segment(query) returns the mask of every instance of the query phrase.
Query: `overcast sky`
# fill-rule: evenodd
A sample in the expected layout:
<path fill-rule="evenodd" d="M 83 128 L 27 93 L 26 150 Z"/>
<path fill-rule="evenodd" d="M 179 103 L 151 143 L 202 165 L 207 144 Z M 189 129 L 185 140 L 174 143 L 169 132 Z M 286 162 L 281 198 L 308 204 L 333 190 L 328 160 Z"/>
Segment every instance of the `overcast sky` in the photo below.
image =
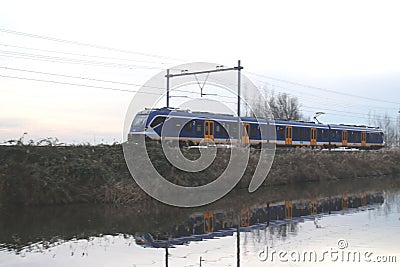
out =
<path fill-rule="evenodd" d="M 323 110 L 326 114 L 320 119 L 327 123 L 365 124 L 368 120 L 368 112 L 386 113 L 396 120 L 400 104 L 400 36 L 398 32 L 400 3 L 396 1 L 192 1 L 57 1 L 14 1 L 2 2 L 0 14 L 0 75 L 10 77 L 0 77 L 0 141 L 19 137 L 26 131 L 31 139 L 53 136 L 67 142 L 103 142 L 121 141 L 124 116 L 134 93 L 71 85 L 70 83 L 127 90 L 136 90 L 150 78 L 158 73 L 176 65 L 192 62 L 209 62 L 234 66 L 240 58 L 244 67 L 244 74 L 260 87 L 266 87 L 277 92 L 286 92 L 299 98 L 306 117 Z M 37 38 L 31 35 L 42 36 L 130 51 L 130 53 Z M 114 81 L 110 83 L 51 75 L 48 73 Z M 62 82 L 66 84 L 40 82 L 21 78 Z M 15 32 L 33 34 L 27 36 Z"/>

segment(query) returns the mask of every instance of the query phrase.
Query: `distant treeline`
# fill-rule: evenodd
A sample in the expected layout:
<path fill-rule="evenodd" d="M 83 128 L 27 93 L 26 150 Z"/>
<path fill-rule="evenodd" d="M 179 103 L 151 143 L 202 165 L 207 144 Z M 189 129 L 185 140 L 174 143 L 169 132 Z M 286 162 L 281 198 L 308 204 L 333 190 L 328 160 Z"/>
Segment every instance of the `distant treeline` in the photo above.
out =
<path fill-rule="evenodd" d="M 0 146 L 0 205 L 42 205 L 84 203 L 108 203 L 120 205 L 135 203 L 149 198 L 139 187 L 132 178 L 126 166 L 121 145 L 114 145 L 82 146 L 44 146 L 24 145 Z M 301 149 L 277 150 L 273 166 L 263 186 L 280 185 L 318 181 L 327 181 L 361 177 L 381 176 L 392 176 L 396 179 L 400 178 L 400 149 L 384 149 L 377 151 L 335 152 Z M 218 149 L 216 160 L 209 168 L 201 172 L 188 175 L 169 164 L 164 155 L 160 146 L 154 144 L 148 148 L 148 152 L 156 169 L 167 179 L 177 184 L 189 186 L 196 186 L 208 183 L 224 170 L 229 158 L 230 153 L 228 149 Z M 236 188 L 246 188 L 258 163 L 259 151 L 252 151 L 246 172 Z M 189 158 L 196 158 L 199 152 L 195 149 L 187 150 L 183 149 L 183 154 Z"/>

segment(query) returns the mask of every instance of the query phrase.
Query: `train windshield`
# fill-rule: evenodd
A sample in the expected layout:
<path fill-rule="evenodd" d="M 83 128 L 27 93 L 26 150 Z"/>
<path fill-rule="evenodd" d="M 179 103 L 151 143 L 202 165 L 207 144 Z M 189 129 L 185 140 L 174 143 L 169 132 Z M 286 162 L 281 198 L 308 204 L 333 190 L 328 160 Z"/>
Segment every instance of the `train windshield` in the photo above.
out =
<path fill-rule="evenodd" d="M 144 130 L 148 116 L 148 114 L 137 114 L 135 118 L 132 123 L 131 130 L 140 130 L 140 131 Z"/>

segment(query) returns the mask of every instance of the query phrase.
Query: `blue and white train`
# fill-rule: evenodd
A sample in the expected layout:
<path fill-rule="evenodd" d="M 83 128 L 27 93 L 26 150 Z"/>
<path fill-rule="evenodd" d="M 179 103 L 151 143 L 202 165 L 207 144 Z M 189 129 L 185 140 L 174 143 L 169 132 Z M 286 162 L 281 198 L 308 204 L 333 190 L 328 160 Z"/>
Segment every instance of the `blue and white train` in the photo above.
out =
<path fill-rule="evenodd" d="M 348 125 L 318 124 L 311 122 L 272 120 L 267 120 L 245 117 L 241 117 L 241 123 L 238 122 L 238 118 L 230 115 L 201 112 L 192 112 L 187 110 L 183 110 L 167 108 L 145 110 L 138 113 L 131 124 L 128 140 L 134 140 L 136 135 L 145 135 L 146 141 L 154 141 L 178 139 L 181 144 L 194 145 L 209 141 L 218 144 L 228 144 L 239 143 L 256 147 L 269 143 L 279 146 L 292 147 L 296 146 L 329 148 L 344 147 L 364 149 L 378 149 L 384 146 L 383 132 L 379 128 L 364 126 Z M 238 131 L 240 124 L 241 125 L 240 134 Z"/>

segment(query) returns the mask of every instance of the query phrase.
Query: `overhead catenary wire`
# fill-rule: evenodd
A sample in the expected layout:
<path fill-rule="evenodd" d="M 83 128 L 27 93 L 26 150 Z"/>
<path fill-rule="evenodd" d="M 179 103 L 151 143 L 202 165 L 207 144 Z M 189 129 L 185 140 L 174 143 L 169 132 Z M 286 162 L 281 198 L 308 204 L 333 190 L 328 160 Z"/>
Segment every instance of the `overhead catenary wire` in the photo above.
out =
<path fill-rule="evenodd" d="M 98 49 L 105 50 L 113 51 L 115 52 L 133 54 L 148 57 L 167 59 L 178 61 L 182 61 L 184 60 L 180 59 L 158 55 L 146 53 L 135 51 L 117 48 L 102 45 L 92 44 L 82 42 L 74 41 L 58 38 L 41 35 L 22 32 L 7 29 L 1 28 L 0 27 L 0 32 L 27 37 L 45 40 L 49 41 L 56 42 L 73 45 L 82 46 Z"/>
<path fill-rule="evenodd" d="M 81 64 L 89 66 L 98 66 L 102 67 L 106 66 L 113 67 L 120 67 L 132 69 L 165 69 L 151 66 L 135 65 L 124 64 L 113 62 L 108 62 L 94 61 L 80 59 L 53 57 L 46 55 L 24 53 L 12 51 L 6 51 L 0 56 L 7 57 L 11 57 L 24 59 L 46 61 L 60 63 L 64 63 Z M 95 49 L 103 49 L 115 52 L 133 54 L 148 57 L 167 59 L 174 59 L 172 58 L 139 52 L 126 50 L 110 47 L 67 40 L 51 37 L 15 31 L 4 29 L 0 29 L 0 32 L 7 34 L 12 34 L 30 38 L 34 38 L 67 44 L 87 47 Z M 326 93 L 337 94 L 341 96 L 346 96 L 377 102 L 391 104 L 400 105 L 400 102 L 386 100 L 351 94 L 330 89 L 323 88 L 299 83 L 273 77 L 252 72 L 244 72 L 251 75 L 260 77 L 299 87 L 322 91 Z M 330 98 L 312 95 L 308 92 L 303 93 L 304 95 L 288 94 L 303 99 L 318 99 L 323 105 L 322 101 L 333 103 L 337 106 L 341 106 L 348 109 L 351 106 L 361 106 L 373 108 L 378 108 L 386 110 L 393 110 L 398 108 L 382 107 L 375 107 L 371 105 L 350 104 L 346 104 L 341 101 L 336 101 Z M 364 116 L 371 116 L 368 114 L 348 111 L 344 111 L 329 109 L 332 111 L 346 113 L 347 118 L 349 113 L 354 114 L 358 114 Z M 324 107 L 306 106 L 309 108 L 316 108 L 320 110 L 329 110 Z M 283 90 L 287 90 L 287 88 L 269 83 L 272 86 L 282 88 Z M 115 58 L 108 58 L 104 57 L 104 59 L 123 60 Z M 229 96 L 224 96 L 218 95 L 219 97 L 232 98 Z M 104 80 L 97 79 L 100 82 L 108 82 Z M 84 86 L 94 88 L 94 86 L 88 85 Z M 123 84 L 116 81 L 113 82 L 117 84 Z M 52 52 L 43 50 L 42 52 Z M 78 54 L 77 54 L 74 56 L 83 56 Z M 65 52 L 66 56 L 69 52 Z M 96 78 L 91 80 L 96 81 Z M 312 97 L 303 96 L 308 95 Z M 76 83 L 70 83 L 76 85 Z M 193 92 L 185 91 L 189 93 Z"/>
<path fill-rule="evenodd" d="M 260 76 L 265 78 L 274 80 L 294 85 L 304 87 L 311 89 L 327 92 L 335 94 L 343 95 L 351 97 L 356 98 L 364 99 L 372 101 L 381 102 L 387 103 L 400 105 L 400 102 L 396 102 L 382 99 L 373 98 L 357 95 L 352 94 L 344 92 L 340 92 L 335 90 L 319 87 L 308 85 L 303 84 L 286 80 L 272 77 L 252 72 L 246 72 L 253 75 Z"/>
<path fill-rule="evenodd" d="M 125 58 L 109 57 L 96 55 L 86 54 L 75 53 L 62 51 L 44 49 L 15 45 L 5 44 L 0 43 L 0 47 L 1 46 L 20 49 L 27 50 L 38 51 L 42 52 L 59 54 L 66 55 L 77 56 L 84 57 L 97 58 L 111 60 L 123 61 L 127 61 L 143 63 L 157 64 L 164 65 L 169 65 L 172 63 L 168 62 L 159 62 L 146 60 L 142 60 L 129 58 Z"/>
<path fill-rule="evenodd" d="M 134 93 L 140 93 L 160 96 L 162 93 L 143 92 L 143 91 L 123 89 L 110 87 L 99 86 L 83 84 L 56 81 L 52 80 L 48 80 L 38 79 L 23 77 L 4 75 L 0 75 L 0 77 L 7 78 L 17 79 L 22 80 L 26 80 L 40 82 L 59 84 L 66 85 L 83 87 L 99 89 L 116 91 Z M 354 113 L 350 112 L 345 113 L 347 114 L 332 113 L 330 112 L 330 114 L 338 116 L 359 118 L 366 119 L 364 118 L 375 117 L 379 117 L 379 115 L 361 114 L 362 113 L 358 113 L 364 116 L 360 116 L 348 115 Z M 217 100 L 220 102 L 228 104 L 236 104 L 236 102 L 232 101 L 227 101 Z M 316 110 L 311 110 L 301 109 L 301 111 L 315 112 L 314 111 Z M 191 99 L 195 99 L 197 98 L 187 97 L 189 96 L 185 97 Z M 391 117 L 389 119 L 395 121 L 395 119 Z M 338 112 L 337 110 L 330 110 L 334 111 Z M 312 107 L 307 107 L 310 108 L 314 108 Z M 330 109 L 326 109 L 324 110 L 328 110 Z M 180 90 L 175 90 L 178 91 Z"/>
<path fill-rule="evenodd" d="M 100 89 L 117 91 L 135 93 L 140 93 L 156 95 L 160 95 L 160 94 L 149 92 L 141 92 L 136 90 L 132 90 L 116 88 L 99 86 L 82 84 L 75 83 L 65 82 L 50 80 L 39 79 L 24 77 L 14 76 L 4 75 L 0 74 L 0 77 L 7 78 L 33 81 L 51 83 L 67 85 L 76 86 L 77 86 Z"/>
<path fill-rule="evenodd" d="M 22 69 L 11 68 L 5 67 L 0 67 L 1 68 L 10 70 L 28 72 L 32 73 L 49 75 L 86 80 L 103 82 L 134 86 L 156 88 L 156 89 L 165 90 L 163 87 L 158 87 L 142 85 L 138 84 L 128 83 L 119 82 L 107 80 L 94 79 L 85 77 L 71 76 L 72 75 L 59 74 L 44 72 Z M 115 88 L 111 88 L 102 86 L 96 86 L 79 84 L 75 83 L 65 82 L 51 81 L 40 79 L 34 79 L 23 77 L 8 76 L 10 78 L 25 79 L 25 80 L 29 79 L 34 81 L 38 81 L 56 83 L 67 85 L 82 86 L 101 89 L 109 89 L 113 90 L 133 92 L 137 92 L 138 91 L 127 90 Z M 322 108 L 314 106 L 303 106 L 307 108 L 312 108 L 327 111 L 331 111 L 343 113 L 347 115 L 350 114 L 362 115 L 361 116 L 370 118 L 371 117 L 378 117 L 378 115 L 372 114 L 374 115 L 356 112 L 352 112 L 348 111 L 345 112 L 338 110 L 326 108 Z M 189 93 L 196 93 L 194 92 L 185 90 L 175 89 L 174 91 Z M 264 100 L 254 99 L 246 99 L 246 101 L 260 102 L 264 102 Z M 234 96 L 226 96 L 215 94 L 219 97 L 230 98 L 237 98 Z M 236 102 L 231 102 L 225 101 L 225 103 L 230 103 L 234 104 Z M 334 113 L 330 112 L 333 116 Z M 8 77 L 6 76 L 3 75 L 3 77 Z M 335 113 L 336 115 L 340 114 Z"/>
<path fill-rule="evenodd" d="M 37 54 L 17 52 L 12 51 L 0 50 L 0 56 L 17 58 L 41 61 L 45 61 L 55 63 L 79 64 L 84 65 L 89 65 L 103 67 L 121 68 L 134 69 L 156 69 L 163 70 L 164 68 L 152 66 L 139 65 L 135 64 L 136 65 L 130 64 L 113 62 L 97 61 L 81 59 L 52 56 Z"/>
<path fill-rule="evenodd" d="M 106 80 L 94 79 L 85 77 L 73 76 L 69 75 L 59 74 L 44 72 L 29 70 L 4 67 L 0 67 L 0 68 L 17 71 L 29 72 L 39 74 L 51 75 L 86 80 L 103 82 L 134 86 L 141 87 L 148 87 L 157 89 L 162 90 L 166 89 L 162 87 L 149 86 L 131 83 L 126 83 Z M 117 91 L 130 92 L 134 93 L 139 91 L 108 87 L 83 84 L 50 80 L 37 79 L 24 77 L 12 76 L 1 75 L 2 77 L 20 79 L 25 80 L 29 80 L 41 82 L 55 83 L 67 85 L 80 86 L 100 89 L 104 89 Z M 379 115 L 373 114 L 368 114 L 348 111 L 344 111 L 323 107 L 324 108 L 313 106 L 306 105 L 301 107 L 309 108 L 321 110 L 326 111 L 333 115 L 338 115 L 345 116 L 349 117 L 349 114 L 357 115 L 361 115 L 363 117 L 356 117 L 358 118 L 364 118 L 379 117 Z M 248 99 L 244 98 L 247 102 L 251 101 L 253 102 L 264 103 L 264 100 L 256 99 Z M 172 90 L 174 91 L 188 93 L 196 93 L 192 91 L 177 89 Z M 226 96 L 215 94 L 215 96 L 227 98 L 237 98 L 234 96 Z M 230 104 L 234 104 L 237 102 L 229 101 L 219 101 Z M 148 93 L 155 95 L 162 95 L 161 91 L 160 94 L 156 93 Z M 312 109 L 308 111 L 313 112 Z M 142 93 L 147 93 L 145 92 L 139 92 Z M 306 112 L 307 110 L 302 109 Z M 340 112 L 336 114 L 335 112 Z M 344 113 L 340 115 L 339 113 Z M 335 113 L 330 112 L 332 111 Z M 355 117 L 357 116 L 350 116 Z"/>
<path fill-rule="evenodd" d="M 396 110 L 397 112 L 398 108 L 396 107 L 379 107 L 371 105 L 366 105 L 351 103 L 349 104 L 342 100 L 339 101 L 331 99 L 327 97 L 319 96 L 311 94 L 305 92 L 304 94 L 309 95 L 307 96 L 303 95 L 299 95 L 291 93 L 288 92 L 288 89 L 282 86 L 270 83 L 267 83 L 266 85 L 272 86 L 274 89 L 271 91 L 276 92 L 279 94 L 285 94 L 291 97 L 293 97 L 297 98 L 301 100 L 305 100 L 318 101 L 319 104 L 326 104 L 331 105 L 340 106 L 347 109 L 350 107 L 363 107 L 371 109 L 371 108 L 375 109 L 392 110 Z M 245 96 L 245 99 L 250 102 L 264 102 L 264 100 L 260 101 L 259 98 L 255 99 L 251 98 Z M 267 97 L 266 92 L 264 92 L 264 97 Z M 235 98 L 237 97 L 232 97 L 226 96 L 229 98 Z M 315 107 L 318 109 L 325 109 L 323 108 Z M 214 79 L 217 80 L 222 81 L 224 80 L 218 79 Z M 280 88 L 280 90 L 277 90 L 274 88 Z M 237 84 L 229 83 L 232 85 L 236 85 Z M 225 83 L 230 81 L 224 81 Z M 264 82 L 259 80 L 261 82 L 265 84 Z"/>
<path fill-rule="evenodd" d="M 86 77 L 69 75 L 63 74 L 46 72 L 30 70 L 27 69 L 13 68 L 2 66 L 0 66 L 0 69 L 2 69 L 14 71 L 31 73 L 62 77 L 69 78 L 78 79 L 87 81 L 91 81 L 109 83 L 123 85 L 139 87 L 150 88 L 157 89 L 165 91 L 165 87 L 160 87 L 143 84 L 131 83 L 99 79 Z M 196 92 L 185 90 L 173 88 L 170 90 L 174 91 L 186 93 L 191 93 L 196 94 Z M 44 81 L 46 80 L 36 79 L 34 80 L 40 81 Z M 58 81 L 51 81 L 54 83 L 58 83 Z M 217 96 L 224 97 L 226 96 L 219 95 Z M 78 84 L 74 83 L 73 84 L 78 86 Z M 138 92 L 136 91 L 128 91 L 131 92 Z M 26 78 L 22 77 L 20 78 L 24 79 Z M 88 87 L 90 87 L 89 84 Z M 7 76 L 2 76 L 5 77 Z"/>
<path fill-rule="evenodd" d="M 55 42 L 59 42 L 73 45 L 84 46 L 92 48 L 101 49 L 117 52 L 133 54 L 150 57 L 170 59 L 181 61 L 185 61 L 183 59 L 179 59 L 158 55 L 140 52 L 122 49 L 100 45 L 80 42 L 63 39 L 52 37 L 34 34 L 22 32 L 1 28 L 0 27 L 0 32 L 22 36 L 27 37 L 41 39 Z M 245 71 L 245 73 L 278 81 L 298 86 L 306 87 L 311 89 L 349 96 L 351 97 L 365 99 L 372 101 L 384 102 L 393 104 L 400 105 L 400 102 L 396 102 L 387 100 L 380 99 L 367 97 L 338 91 L 304 84 L 290 81 L 265 75 L 253 72 L 249 72 Z"/>

